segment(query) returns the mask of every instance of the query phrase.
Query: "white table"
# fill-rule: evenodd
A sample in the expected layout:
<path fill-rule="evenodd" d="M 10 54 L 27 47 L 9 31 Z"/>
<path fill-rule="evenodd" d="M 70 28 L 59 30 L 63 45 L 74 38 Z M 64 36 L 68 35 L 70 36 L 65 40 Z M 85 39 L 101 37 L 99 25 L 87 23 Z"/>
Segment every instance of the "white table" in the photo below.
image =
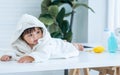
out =
<path fill-rule="evenodd" d="M 80 68 L 96 67 L 116 66 L 120 66 L 120 52 L 112 54 L 111 54 L 107 52 L 101 53 L 97 54 L 99 53 L 87 52 L 80 52 L 80 55 L 77 57 L 75 57 L 67 59 L 52 59 L 47 61 L 43 63 L 21 63 L 21 64 L 14 61 L 6 62 L 0 62 L 0 73 L 10 73 L 25 72 L 29 72 L 42 71 L 57 70 L 67 69 Z"/>

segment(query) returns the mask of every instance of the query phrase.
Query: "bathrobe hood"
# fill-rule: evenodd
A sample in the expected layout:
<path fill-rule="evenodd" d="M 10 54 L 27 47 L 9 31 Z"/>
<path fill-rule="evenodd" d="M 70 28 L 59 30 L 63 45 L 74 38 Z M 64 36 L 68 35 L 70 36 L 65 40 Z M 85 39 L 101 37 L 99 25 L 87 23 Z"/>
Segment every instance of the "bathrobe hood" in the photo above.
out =
<path fill-rule="evenodd" d="M 51 38 L 50 35 L 45 26 L 42 22 L 35 17 L 27 14 L 23 15 L 17 25 L 15 33 L 13 36 L 11 43 L 13 44 L 16 43 L 17 40 L 19 40 L 19 38 L 25 29 L 26 30 L 27 28 L 36 27 L 41 27 L 43 30 L 43 38 L 41 40 L 49 38 Z"/>

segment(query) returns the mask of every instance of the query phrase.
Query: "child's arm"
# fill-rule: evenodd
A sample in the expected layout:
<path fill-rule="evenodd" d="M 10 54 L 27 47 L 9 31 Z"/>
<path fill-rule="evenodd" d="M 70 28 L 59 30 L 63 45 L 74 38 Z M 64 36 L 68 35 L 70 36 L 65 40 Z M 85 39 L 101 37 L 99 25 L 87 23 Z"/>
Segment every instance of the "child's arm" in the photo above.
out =
<path fill-rule="evenodd" d="M 84 47 L 82 44 L 78 43 L 72 43 L 78 50 L 83 51 Z M 62 40 L 65 42 L 67 42 L 67 40 Z"/>
<path fill-rule="evenodd" d="M 83 51 L 84 47 L 82 44 L 78 43 L 73 43 L 73 44 L 78 50 Z"/>
<path fill-rule="evenodd" d="M 21 57 L 18 61 L 20 63 L 32 63 L 34 60 L 34 58 L 30 56 L 25 56 Z"/>
<path fill-rule="evenodd" d="M 3 55 L 0 59 L 2 61 L 7 61 L 11 60 L 12 56 L 7 55 Z"/>

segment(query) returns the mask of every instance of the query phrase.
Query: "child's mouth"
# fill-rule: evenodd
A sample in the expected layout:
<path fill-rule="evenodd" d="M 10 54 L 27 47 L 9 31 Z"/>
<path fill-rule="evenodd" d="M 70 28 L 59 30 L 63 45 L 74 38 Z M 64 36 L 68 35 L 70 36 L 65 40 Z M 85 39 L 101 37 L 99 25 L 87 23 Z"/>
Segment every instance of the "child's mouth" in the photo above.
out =
<path fill-rule="evenodd" d="M 38 43 L 38 40 L 34 40 L 34 43 Z"/>

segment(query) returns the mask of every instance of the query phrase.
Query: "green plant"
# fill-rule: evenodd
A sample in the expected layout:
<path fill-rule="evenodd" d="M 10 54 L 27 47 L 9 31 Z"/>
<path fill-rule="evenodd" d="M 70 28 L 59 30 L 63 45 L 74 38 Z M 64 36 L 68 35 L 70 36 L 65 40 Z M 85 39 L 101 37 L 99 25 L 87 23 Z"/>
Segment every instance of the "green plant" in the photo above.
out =
<path fill-rule="evenodd" d="M 95 12 L 86 4 L 80 3 L 76 0 L 43 0 L 41 6 L 41 13 L 39 17 L 39 18 L 46 26 L 50 32 L 52 37 L 64 39 L 68 41 L 71 41 L 72 39 L 72 32 L 73 20 L 76 7 L 77 8 L 81 6 L 83 6 L 89 9 L 93 12 Z M 71 7 L 72 11 L 67 13 L 66 12 L 65 8 L 67 7 L 62 7 L 61 9 L 59 8 L 61 5 L 65 5 L 63 4 L 67 4 Z M 64 18 L 68 16 L 71 16 L 70 20 L 70 24 L 69 21 L 64 19 Z"/>

